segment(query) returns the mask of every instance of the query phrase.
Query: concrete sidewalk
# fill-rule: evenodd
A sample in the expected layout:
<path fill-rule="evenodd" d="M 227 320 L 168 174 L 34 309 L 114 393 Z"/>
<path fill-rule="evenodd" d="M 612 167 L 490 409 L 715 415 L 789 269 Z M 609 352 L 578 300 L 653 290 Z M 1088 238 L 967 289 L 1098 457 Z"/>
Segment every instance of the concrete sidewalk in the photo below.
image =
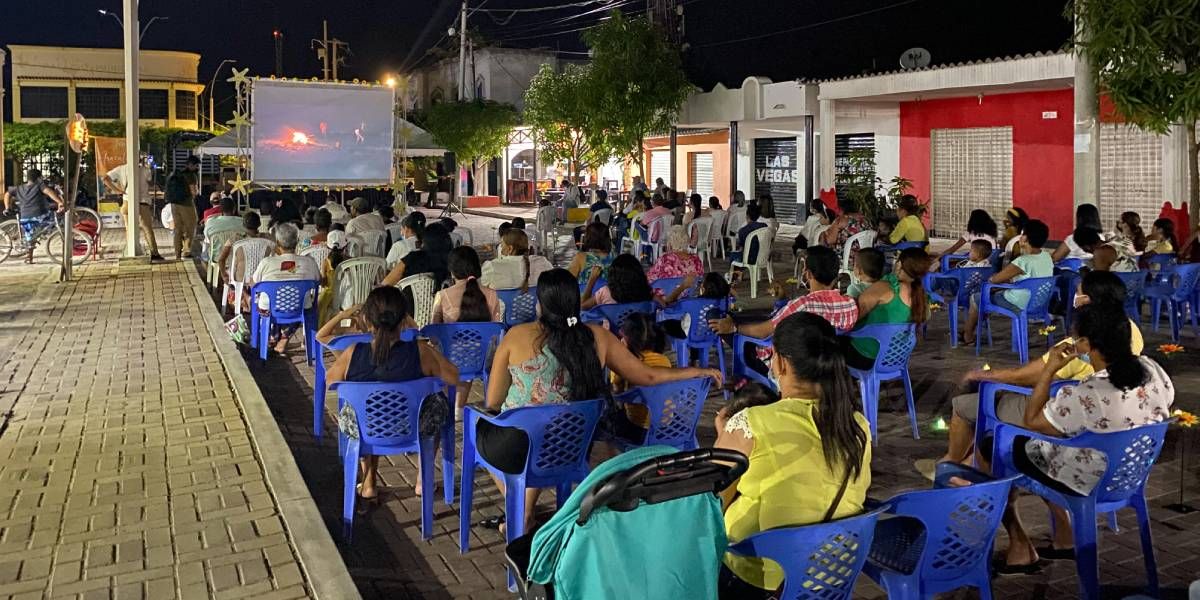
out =
<path fill-rule="evenodd" d="M 214 310 L 195 291 L 199 281 L 190 262 L 157 266 L 109 261 L 78 267 L 74 283 L 48 284 L 33 276 L 0 274 L 0 342 L 4 349 L 0 378 L 0 450 L 0 599 L 107 598 L 353 598 L 358 597 L 273 422 L 252 419 L 264 406 L 251 381 L 249 395 L 236 391 L 219 353 L 237 350 L 212 332 L 220 325 Z M 319 526 L 307 528 L 297 523 L 311 517 Z"/>

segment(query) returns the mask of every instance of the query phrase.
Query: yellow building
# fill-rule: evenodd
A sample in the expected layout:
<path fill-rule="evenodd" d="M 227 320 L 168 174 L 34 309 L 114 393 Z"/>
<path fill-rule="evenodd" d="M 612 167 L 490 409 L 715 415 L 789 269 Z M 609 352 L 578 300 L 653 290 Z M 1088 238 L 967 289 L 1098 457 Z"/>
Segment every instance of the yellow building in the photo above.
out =
<path fill-rule="evenodd" d="M 34 122 L 65 119 L 77 112 L 93 121 L 124 119 L 124 58 L 122 49 L 18 45 L 10 45 L 12 116 L 13 122 Z M 141 49 L 140 56 L 139 121 L 144 125 L 198 129 L 200 116 L 198 95 L 205 87 L 198 82 L 199 53 Z"/>

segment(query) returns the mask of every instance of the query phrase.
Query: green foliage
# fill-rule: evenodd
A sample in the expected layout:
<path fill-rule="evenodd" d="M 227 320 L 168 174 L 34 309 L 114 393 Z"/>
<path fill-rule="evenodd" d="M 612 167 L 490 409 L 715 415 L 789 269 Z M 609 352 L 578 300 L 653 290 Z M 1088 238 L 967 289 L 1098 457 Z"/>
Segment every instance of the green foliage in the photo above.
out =
<path fill-rule="evenodd" d="M 524 122 L 533 128 L 539 146 L 546 160 L 568 161 L 571 174 L 577 174 L 585 168 L 597 166 L 614 155 L 605 131 L 605 120 L 596 98 L 605 91 L 597 82 L 590 66 L 568 65 L 562 73 L 556 73 L 550 65 L 543 64 L 525 92 Z"/>
<path fill-rule="evenodd" d="M 7 157 L 16 163 L 19 172 L 34 158 L 45 155 L 53 157 L 51 161 L 51 169 L 61 174 L 62 164 L 62 157 L 65 147 L 65 122 L 41 122 L 39 123 L 4 123 L 5 150 Z"/>
<path fill-rule="evenodd" d="M 518 122 L 516 110 L 512 105 L 485 100 L 445 102 L 432 105 L 424 116 L 422 125 L 430 132 L 434 139 L 448 150 L 455 153 L 459 160 L 470 162 L 489 159 L 500 155 L 507 144 L 510 131 Z"/>
<path fill-rule="evenodd" d="M 886 182 L 876 175 L 876 151 L 872 148 L 859 148 L 851 150 L 847 158 L 849 168 L 836 175 L 836 184 L 842 189 L 845 196 L 853 201 L 860 211 L 872 222 L 878 222 L 881 218 L 894 212 L 900 197 L 908 193 L 912 186 L 911 180 L 896 175 Z"/>
<path fill-rule="evenodd" d="M 592 52 L 591 75 L 602 87 L 594 99 L 598 105 L 595 109 L 609 142 L 617 154 L 630 157 L 640 166 L 644 160 L 643 138 L 653 133 L 665 131 L 673 125 L 680 109 L 693 89 L 683 70 L 680 54 L 657 28 L 643 18 L 626 18 L 620 11 L 613 11 L 607 20 L 585 33 L 585 39 Z"/>

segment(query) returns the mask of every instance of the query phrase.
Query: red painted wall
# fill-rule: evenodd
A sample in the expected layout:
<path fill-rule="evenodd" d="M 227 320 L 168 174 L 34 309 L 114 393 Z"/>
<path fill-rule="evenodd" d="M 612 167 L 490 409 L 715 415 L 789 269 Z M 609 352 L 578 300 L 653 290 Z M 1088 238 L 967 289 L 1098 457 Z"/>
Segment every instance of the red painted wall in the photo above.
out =
<path fill-rule="evenodd" d="M 900 103 L 900 175 L 913 181 L 913 192 L 921 199 L 930 199 L 931 177 L 930 131 L 934 129 L 1011 126 L 1013 130 L 1013 204 L 1050 226 L 1052 239 L 1061 239 L 1073 229 L 1073 94 L 1071 89 L 1043 92 L 1029 92 L 958 98 L 905 102 Z M 1043 111 L 1058 111 L 1057 119 L 1042 119 Z M 1002 215 L 992 215 L 999 221 Z"/>

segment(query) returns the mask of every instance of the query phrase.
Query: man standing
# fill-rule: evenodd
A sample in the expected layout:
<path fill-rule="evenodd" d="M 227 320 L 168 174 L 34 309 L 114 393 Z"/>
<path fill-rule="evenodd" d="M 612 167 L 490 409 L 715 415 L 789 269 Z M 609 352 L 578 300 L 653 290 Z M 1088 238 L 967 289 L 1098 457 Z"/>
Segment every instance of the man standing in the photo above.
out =
<path fill-rule="evenodd" d="M 198 192 L 197 172 L 201 163 L 197 156 L 189 156 L 183 168 L 171 174 L 167 179 L 166 186 L 165 200 L 171 207 L 175 225 L 173 237 L 173 243 L 176 260 L 181 258 L 190 259 L 197 226 L 197 214 L 195 204 L 195 197 Z"/>
<path fill-rule="evenodd" d="M 150 253 L 150 263 L 160 262 L 164 260 L 160 254 L 156 241 L 153 224 L 154 218 L 149 191 L 149 183 L 151 176 L 150 169 L 143 164 L 133 165 L 125 164 L 114 168 L 104 175 L 103 182 L 106 187 L 124 195 L 125 206 L 127 210 L 131 210 L 132 198 L 129 192 L 131 184 L 136 184 L 140 201 L 138 208 L 138 223 L 146 240 Z"/>
<path fill-rule="evenodd" d="M 35 168 L 27 171 L 25 183 L 11 188 L 5 192 L 3 199 L 5 212 L 10 211 L 15 201 L 19 210 L 19 222 L 28 250 L 25 263 L 32 263 L 33 247 L 32 241 L 35 230 L 53 223 L 54 215 L 51 211 L 51 204 L 56 205 L 58 213 L 63 210 L 64 205 L 61 197 L 55 189 L 43 181 L 41 172 Z"/>

